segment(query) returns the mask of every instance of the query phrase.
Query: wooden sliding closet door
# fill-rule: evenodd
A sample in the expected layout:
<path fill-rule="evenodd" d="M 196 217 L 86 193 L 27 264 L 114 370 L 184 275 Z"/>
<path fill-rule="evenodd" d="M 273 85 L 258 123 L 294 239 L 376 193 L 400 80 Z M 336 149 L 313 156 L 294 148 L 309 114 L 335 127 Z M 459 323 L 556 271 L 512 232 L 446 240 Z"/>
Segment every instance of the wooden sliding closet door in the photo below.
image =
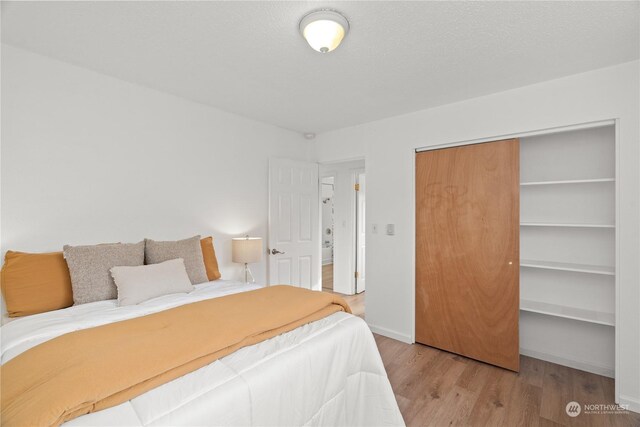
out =
<path fill-rule="evenodd" d="M 423 152 L 416 154 L 416 341 L 515 371 L 519 369 L 519 139 L 506 140 Z"/>

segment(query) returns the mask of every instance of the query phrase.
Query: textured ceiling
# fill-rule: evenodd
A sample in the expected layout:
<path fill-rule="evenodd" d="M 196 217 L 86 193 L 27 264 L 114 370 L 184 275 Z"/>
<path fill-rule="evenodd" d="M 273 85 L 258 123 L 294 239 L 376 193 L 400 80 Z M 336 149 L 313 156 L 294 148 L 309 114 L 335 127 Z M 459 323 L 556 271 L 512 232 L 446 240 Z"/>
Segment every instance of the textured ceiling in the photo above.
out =
<path fill-rule="evenodd" d="M 639 55 L 640 2 L 310 2 L 2 2 L 2 41 L 9 44 L 282 127 L 304 132 L 319 132 L 361 123 L 637 59 Z M 337 8 L 350 20 L 351 30 L 340 48 L 324 56 L 310 49 L 298 33 L 298 22 L 308 11 L 323 7 Z"/>

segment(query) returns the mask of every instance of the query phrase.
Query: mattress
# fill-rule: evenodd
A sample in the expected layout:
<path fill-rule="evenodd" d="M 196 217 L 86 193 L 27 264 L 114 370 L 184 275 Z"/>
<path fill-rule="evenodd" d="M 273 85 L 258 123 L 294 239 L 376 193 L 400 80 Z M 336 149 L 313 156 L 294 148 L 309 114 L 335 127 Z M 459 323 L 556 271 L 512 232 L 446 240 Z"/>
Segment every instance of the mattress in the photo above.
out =
<path fill-rule="evenodd" d="M 268 425 L 368 425 L 404 425 L 372 334 L 363 320 L 350 314 L 340 312 L 252 346 L 246 347 L 193 372 L 154 389 L 120 405 L 71 420 L 65 426 L 88 426 L 216 425 L 233 426 Z M 1 327 L 1 359 L 3 363 L 34 346 L 65 333 L 141 316 L 196 301 L 257 289 L 256 285 L 219 280 L 199 285 L 192 293 L 167 295 L 134 306 L 118 307 L 115 300 L 96 302 L 18 319 Z"/>

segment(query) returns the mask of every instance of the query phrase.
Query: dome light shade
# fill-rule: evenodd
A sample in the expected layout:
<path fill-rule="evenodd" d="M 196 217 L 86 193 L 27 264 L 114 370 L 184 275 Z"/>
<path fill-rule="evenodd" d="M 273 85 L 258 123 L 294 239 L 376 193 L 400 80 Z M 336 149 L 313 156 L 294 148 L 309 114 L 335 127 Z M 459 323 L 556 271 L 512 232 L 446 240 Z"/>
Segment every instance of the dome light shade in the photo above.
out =
<path fill-rule="evenodd" d="M 302 18 L 299 28 L 301 33 L 311 47 L 315 50 L 322 53 L 327 53 L 332 51 L 338 47 L 349 30 L 349 24 L 346 18 L 337 12 L 329 10 L 319 10 L 311 13 Z"/>

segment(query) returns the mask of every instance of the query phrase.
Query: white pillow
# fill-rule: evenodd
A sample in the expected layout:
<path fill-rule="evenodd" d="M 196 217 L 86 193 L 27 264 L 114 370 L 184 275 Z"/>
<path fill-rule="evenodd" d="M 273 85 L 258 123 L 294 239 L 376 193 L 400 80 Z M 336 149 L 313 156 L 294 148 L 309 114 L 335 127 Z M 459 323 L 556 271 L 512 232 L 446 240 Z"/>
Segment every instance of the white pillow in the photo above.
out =
<path fill-rule="evenodd" d="M 120 306 L 134 305 L 159 296 L 176 293 L 187 293 L 194 289 L 187 273 L 183 259 L 179 258 L 156 264 L 139 266 L 117 266 L 110 269 L 113 278 L 117 288 L 118 302 Z"/>

